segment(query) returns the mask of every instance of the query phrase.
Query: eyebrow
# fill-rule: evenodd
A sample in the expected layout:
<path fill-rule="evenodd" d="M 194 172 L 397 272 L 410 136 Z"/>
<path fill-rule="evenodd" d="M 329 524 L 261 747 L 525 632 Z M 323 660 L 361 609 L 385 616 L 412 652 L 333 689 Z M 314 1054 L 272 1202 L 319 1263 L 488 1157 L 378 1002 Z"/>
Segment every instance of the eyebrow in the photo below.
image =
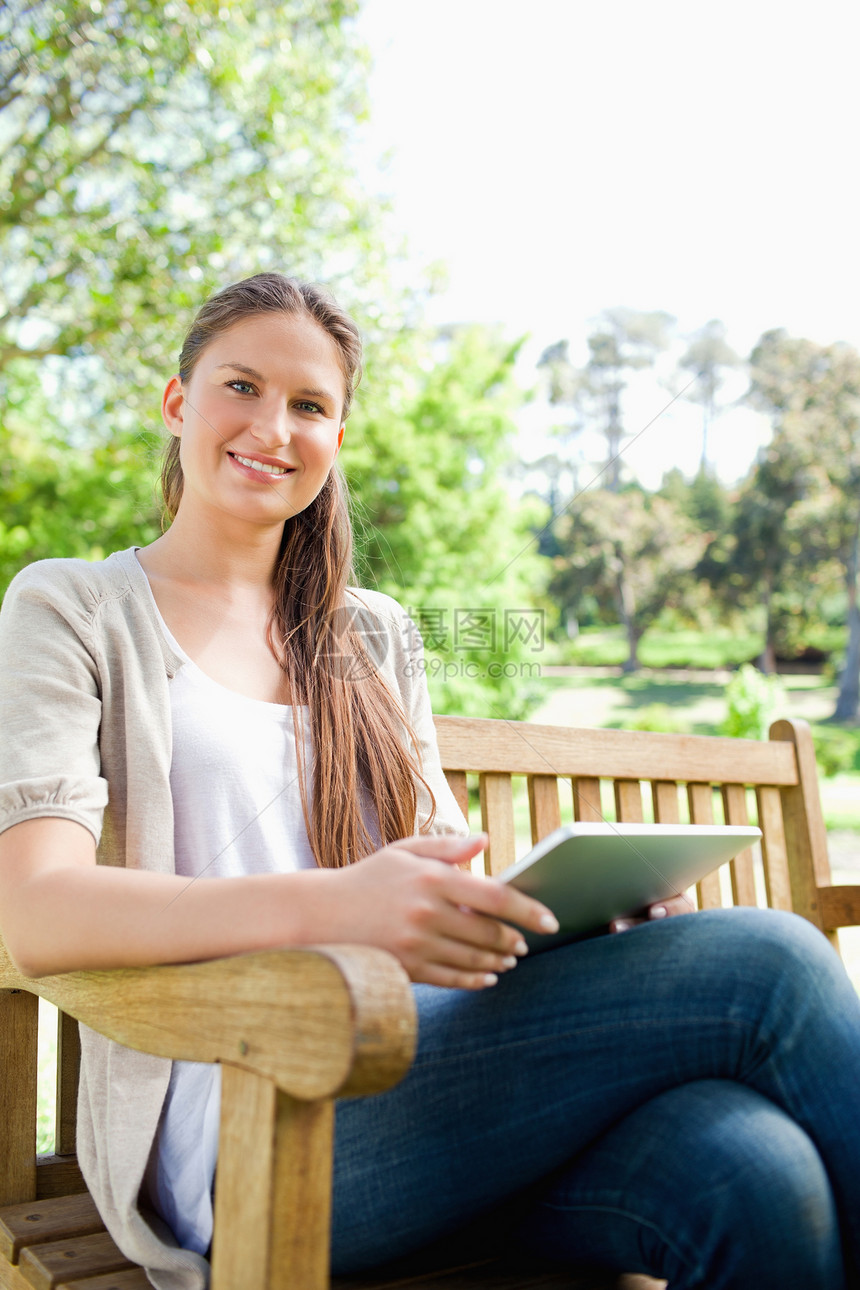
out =
<path fill-rule="evenodd" d="M 265 377 L 256 370 L 238 362 L 227 362 L 218 365 L 215 370 L 219 370 L 227 368 L 240 372 L 245 375 L 250 376 L 260 381 L 265 381 Z"/>
<path fill-rule="evenodd" d="M 311 398 L 322 401 L 336 402 L 335 396 L 327 390 L 319 389 L 304 388 L 296 392 L 304 397 Z"/>

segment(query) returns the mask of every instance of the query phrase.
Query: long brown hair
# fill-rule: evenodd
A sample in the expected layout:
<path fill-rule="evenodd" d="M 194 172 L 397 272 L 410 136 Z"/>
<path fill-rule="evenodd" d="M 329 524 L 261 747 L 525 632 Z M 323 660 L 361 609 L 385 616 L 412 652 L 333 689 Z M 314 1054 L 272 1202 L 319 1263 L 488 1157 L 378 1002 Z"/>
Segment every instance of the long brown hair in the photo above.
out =
<path fill-rule="evenodd" d="M 386 640 L 390 629 L 346 590 L 354 576 L 346 483 L 336 463 L 319 494 L 305 510 L 286 520 L 274 580 L 274 605 L 269 626 L 269 640 L 287 675 L 296 721 L 299 784 L 310 843 L 318 866 L 338 868 L 415 831 L 419 781 L 429 793 L 430 810 L 419 831 L 427 831 L 435 813 L 434 797 L 422 775 L 416 739 L 400 703 L 383 680 L 373 660 L 372 639 L 376 633 Z M 224 288 L 202 305 L 189 330 L 180 353 L 179 376 L 187 383 L 203 351 L 213 339 L 243 319 L 263 313 L 304 314 L 321 326 L 335 341 L 345 381 L 344 420 L 348 414 L 361 371 L 361 339 L 355 323 L 323 288 L 275 273 L 263 273 Z M 180 503 L 184 484 L 177 438 L 170 437 L 164 451 L 161 482 L 167 519 L 173 520 Z M 312 805 L 307 803 L 300 704 L 309 707 L 314 767 Z"/>

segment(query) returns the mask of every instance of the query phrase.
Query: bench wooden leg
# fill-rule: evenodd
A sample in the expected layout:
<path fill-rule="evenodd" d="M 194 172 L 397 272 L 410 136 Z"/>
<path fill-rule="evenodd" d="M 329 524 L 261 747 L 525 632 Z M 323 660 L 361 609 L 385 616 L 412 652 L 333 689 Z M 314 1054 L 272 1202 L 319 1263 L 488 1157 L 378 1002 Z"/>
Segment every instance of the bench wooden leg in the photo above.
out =
<path fill-rule="evenodd" d="M 215 1199 L 215 1231 L 212 1256 L 212 1290 L 297 1290 L 327 1290 L 329 1282 L 329 1245 L 334 1102 L 300 1102 L 279 1091 L 271 1080 L 223 1063 L 221 1125 Z"/>
<path fill-rule="evenodd" d="M 35 995 L 19 990 L 0 990 L 0 1139 L 4 1143 L 0 1162 L 0 1206 L 36 1199 L 36 1132 L 38 999 Z"/>

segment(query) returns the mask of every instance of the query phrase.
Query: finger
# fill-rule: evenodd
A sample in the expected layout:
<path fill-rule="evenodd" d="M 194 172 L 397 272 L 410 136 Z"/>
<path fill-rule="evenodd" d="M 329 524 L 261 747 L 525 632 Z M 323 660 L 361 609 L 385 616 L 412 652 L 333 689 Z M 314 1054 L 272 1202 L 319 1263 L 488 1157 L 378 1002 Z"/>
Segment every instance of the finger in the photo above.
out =
<path fill-rule="evenodd" d="M 519 929 L 502 921 L 463 905 L 449 907 L 443 913 L 438 924 L 440 932 L 450 939 L 498 956 L 507 957 L 511 955 L 522 957 L 528 953 L 528 947 Z"/>
<path fill-rule="evenodd" d="M 686 894 L 679 894 L 649 907 L 648 914 L 649 919 L 660 919 L 695 912 L 695 908 L 692 902 Z"/>
<path fill-rule="evenodd" d="M 626 918 L 612 920 L 609 925 L 609 929 L 611 933 L 622 933 L 642 924 L 647 920 L 637 917 L 628 917 Z"/>
<path fill-rule="evenodd" d="M 555 916 L 547 906 L 507 884 L 491 879 L 455 870 L 450 876 L 449 890 L 454 894 L 450 897 L 458 904 L 502 922 L 515 924 L 521 928 L 543 934 L 556 933 L 560 928 Z"/>
<path fill-rule="evenodd" d="M 414 982 L 435 985 L 440 987 L 462 989 L 474 991 L 489 988 L 497 984 L 498 976 L 493 973 L 472 973 L 437 964 L 423 964 L 414 971 L 409 971 L 410 979 Z"/>
<path fill-rule="evenodd" d="M 516 955 L 484 950 L 479 947 L 455 939 L 440 937 L 427 948 L 427 952 L 421 956 L 428 962 L 459 971 L 464 971 L 472 975 L 489 974 L 500 975 L 515 968 L 519 961 Z"/>
<path fill-rule="evenodd" d="M 398 849 L 405 850 L 415 855 L 438 860 L 455 865 L 474 856 L 487 846 L 488 838 L 486 832 L 463 837 L 453 835 L 411 836 L 390 845 Z"/>

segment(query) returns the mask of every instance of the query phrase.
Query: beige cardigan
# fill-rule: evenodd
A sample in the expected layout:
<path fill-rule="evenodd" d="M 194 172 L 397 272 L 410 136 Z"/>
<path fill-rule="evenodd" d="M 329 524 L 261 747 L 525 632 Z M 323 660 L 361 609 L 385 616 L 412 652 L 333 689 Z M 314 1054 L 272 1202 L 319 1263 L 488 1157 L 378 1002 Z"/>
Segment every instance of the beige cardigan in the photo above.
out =
<path fill-rule="evenodd" d="M 80 560 L 45 560 L 23 570 L 10 585 L 0 613 L 0 831 L 27 819 L 50 816 L 74 820 L 88 829 L 97 841 L 99 863 L 170 873 L 173 869 L 173 817 L 169 778 L 171 759 L 170 680 L 183 665 L 162 634 L 146 580 L 132 547 L 94 565 Z M 156 1233 L 138 1211 L 138 1195 L 169 1080 L 171 1062 L 125 1048 L 81 1026 L 82 1058 L 78 1121 L 79 1163 L 107 1228 L 128 1258 L 143 1265 L 159 1290 L 205 1290 L 209 1264 L 197 1254 L 177 1248 L 164 1227 Z M 434 832 L 465 832 L 465 824 L 441 770 L 423 670 L 420 637 L 400 605 L 380 592 L 350 592 L 350 606 L 380 673 L 400 699 L 420 746 L 424 773 L 437 800 Z"/>

